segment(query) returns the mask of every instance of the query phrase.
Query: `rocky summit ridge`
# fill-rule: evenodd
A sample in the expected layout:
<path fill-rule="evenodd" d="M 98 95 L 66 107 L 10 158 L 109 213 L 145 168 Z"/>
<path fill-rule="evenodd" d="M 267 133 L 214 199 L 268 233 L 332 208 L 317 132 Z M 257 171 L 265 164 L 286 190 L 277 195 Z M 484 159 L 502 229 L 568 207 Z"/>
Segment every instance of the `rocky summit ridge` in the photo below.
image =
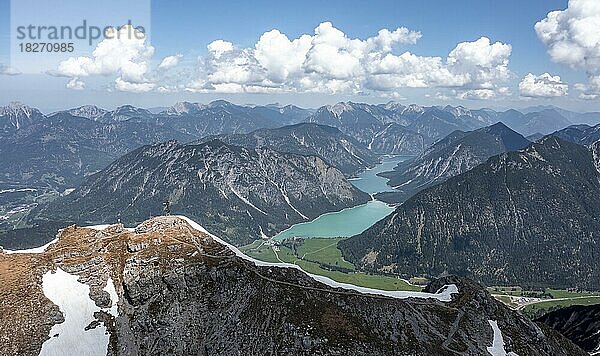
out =
<path fill-rule="evenodd" d="M 60 231 L 56 241 L 44 248 L 20 253 L 0 252 L 0 313 L 5 316 L 0 320 L 0 354 L 38 355 L 40 351 L 55 353 L 68 346 L 70 351 L 112 355 L 161 354 L 184 355 L 280 354 L 293 355 L 433 355 L 481 355 L 490 352 L 512 352 L 522 355 L 585 355 L 583 351 L 555 332 L 531 321 L 494 300 L 481 286 L 464 278 L 451 276 L 434 281 L 421 292 L 400 292 L 396 294 L 341 285 L 323 277 L 315 277 L 288 265 L 254 261 L 184 217 L 166 216 L 151 219 L 130 230 L 118 225 L 87 228 L 71 226 Z M 83 303 L 88 303 L 87 318 L 67 312 Z M 77 289 L 88 293 L 73 294 Z"/>

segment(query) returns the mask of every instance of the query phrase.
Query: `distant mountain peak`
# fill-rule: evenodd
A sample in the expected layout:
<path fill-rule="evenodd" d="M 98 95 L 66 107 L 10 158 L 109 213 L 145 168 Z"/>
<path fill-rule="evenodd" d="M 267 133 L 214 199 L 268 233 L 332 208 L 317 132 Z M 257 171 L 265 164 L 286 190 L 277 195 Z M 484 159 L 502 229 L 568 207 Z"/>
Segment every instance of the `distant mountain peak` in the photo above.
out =
<path fill-rule="evenodd" d="M 455 107 L 448 105 L 442 109 L 451 113 L 455 116 L 459 117 L 460 116 L 470 116 L 472 115 L 471 110 L 462 106 L 457 106 Z"/>
<path fill-rule="evenodd" d="M 406 106 L 402 104 L 395 101 L 390 101 L 383 105 L 383 106 L 385 109 L 390 110 L 403 111 L 406 107 Z"/>
<path fill-rule="evenodd" d="M 289 104 L 284 106 L 278 107 L 279 111 L 280 112 L 282 113 L 293 110 L 304 110 L 302 108 L 292 104 Z"/>
<path fill-rule="evenodd" d="M 115 110 L 106 112 L 102 117 L 101 120 L 108 122 L 115 122 L 126 121 L 133 118 L 148 118 L 154 116 L 151 112 L 145 109 L 136 107 L 131 105 L 124 105 L 116 108 Z"/>
<path fill-rule="evenodd" d="M 14 101 L 5 106 L 0 108 L 0 116 L 11 115 L 23 115 L 28 118 L 32 116 L 32 114 L 38 110 L 18 101 Z"/>
<path fill-rule="evenodd" d="M 498 122 L 489 126 L 479 129 L 480 130 L 487 133 L 494 135 L 501 136 L 508 134 L 518 135 L 521 136 L 520 134 L 513 130 L 505 124 L 502 122 Z"/>
<path fill-rule="evenodd" d="M 492 129 L 496 130 L 499 129 L 506 130 L 506 129 L 510 130 L 510 128 L 508 126 L 501 122 L 497 122 L 487 127 L 488 129 Z"/>
<path fill-rule="evenodd" d="M 338 118 L 345 112 L 349 112 L 354 110 L 355 109 L 351 102 L 340 102 L 333 105 L 328 106 L 327 108 L 334 116 Z"/>
<path fill-rule="evenodd" d="M 40 111 L 36 109 L 26 105 L 20 102 L 16 102 L 11 102 L 6 106 L 0 108 L 0 118 L 6 118 L 7 122 L 4 123 L 0 122 L 0 128 L 3 126 L 7 127 L 11 127 L 13 129 L 19 129 L 30 124 L 36 120 L 45 117 Z"/>
<path fill-rule="evenodd" d="M 409 113 L 422 113 L 425 111 L 423 107 L 419 105 L 415 104 L 411 104 L 407 106 L 406 106 L 402 113 L 402 114 Z"/>
<path fill-rule="evenodd" d="M 139 108 L 129 104 L 125 105 L 123 105 L 118 107 L 114 110 L 115 112 L 128 111 L 145 111 L 145 109 Z"/>
<path fill-rule="evenodd" d="M 208 105 L 209 108 L 224 108 L 236 106 L 236 105 L 228 101 L 224 100 L 217 100 L 210 102 Z"/>
<path fill-rule="evenodd" d="M 82 117 L 93 120 L 96 120 L 106 114 L 107 110 L 98 107 L 94 105 L 85 105 L 66 111 L 70 114 L 74 116 Z"/>
<path fill-rule="evenodd" d="M 168 115 L 177 115 L 195 113 L 207 107 L 205 105 L 198 103 L 193 103 L 184 101 L 182 102 L 178 102 L 169 108 L 164 112 Z"/>

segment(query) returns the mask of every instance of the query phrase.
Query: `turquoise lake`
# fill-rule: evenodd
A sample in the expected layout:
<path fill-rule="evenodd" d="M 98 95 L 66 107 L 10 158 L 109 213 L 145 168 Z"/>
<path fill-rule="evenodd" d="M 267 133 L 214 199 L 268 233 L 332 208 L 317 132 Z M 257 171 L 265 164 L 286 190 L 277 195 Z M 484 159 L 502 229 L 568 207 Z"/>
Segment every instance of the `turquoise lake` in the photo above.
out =
<path fill-rule="evenodd" d="M 345 209 L 341 211 L 324 214 L 311 221 L 297 224 L 272 237 L 277 240 L 283 240 L 290 237 L 319 238 L 347 237 L 359 234 L 392 212 L 395 209 L 380 201 L 373 200 L 365 204 Z M 399 163 L 411 157 L 387 157 L 382 160 L 382 163 L 372 169 L 364 171 L 356 178 L 351 180 L 351 183 L 359 189 L 370 194 L 387 191 L 392 191 L 393 189 L 387 185 L 387 179 L 377 176 L 378 173 L 392 170 Z"/>

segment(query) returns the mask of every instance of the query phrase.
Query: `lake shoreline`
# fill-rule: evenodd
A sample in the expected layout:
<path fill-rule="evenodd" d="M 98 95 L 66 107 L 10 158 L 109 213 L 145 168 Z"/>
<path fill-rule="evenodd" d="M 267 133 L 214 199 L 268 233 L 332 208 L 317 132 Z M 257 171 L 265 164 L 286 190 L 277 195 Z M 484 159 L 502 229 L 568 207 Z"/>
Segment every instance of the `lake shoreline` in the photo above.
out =
<path fill-rule="evenodd" d="M 381 163 L 362 172 L 349 180 L 355 187 L 369 194 L 372 200 L 366 203 L 343 209 L 339 211 L 325 213 L 310 221 L 295 224 L 273 236 L 271 240 L 282 241 L 291 238 L 344 238 L 356 235 L 367 229 L 378 221 L 382 219 L 394 210 L 396 205 L 386 203 L 375 198 L 376 193 L 393 191 L 393 188 L 387 185 L 388 179 L 377 175 L 380 173 L 390 171 L 399 163 L 411 158 L 411 156 L 399 156 L 391 157 L 387 156 L 382 158 Z"/>

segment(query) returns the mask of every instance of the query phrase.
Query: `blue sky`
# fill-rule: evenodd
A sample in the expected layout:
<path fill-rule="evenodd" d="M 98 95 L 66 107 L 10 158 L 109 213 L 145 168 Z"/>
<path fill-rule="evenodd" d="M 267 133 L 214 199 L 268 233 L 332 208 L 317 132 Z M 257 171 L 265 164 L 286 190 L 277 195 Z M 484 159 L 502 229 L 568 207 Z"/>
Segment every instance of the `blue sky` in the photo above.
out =
<path fill-rule="evenodd" d="M 222 97 L 238 103 L 293 103 L 305 106 L 317 106 L 343 100 L 385 102 L 395 98 L 405 103 L 434 104 L 460 104 L 471 107 L 521 107 L 542 104 L 552 104 L 583 111 L 600 110 L 600 100 L 581 100 L 573 87 L 575 83 L 586 83 L 586 69 L 574 69 L 567 64 L 552 61 L 545 44 L 537 36 L 533 26 L 553 10 L 565 10 L 568 5 L 568 0 L 490 1 L 455 0 L 451 1 L 300 1 L 294 2 L 268 1 L 225 1 L 209 2 L 153 0 L 151 7 L 151 45 L 155 51 L 147 60 L 155 69 L 166 56 L 182 55 L 176 68 L 167 74 L 147 71 L 143 79 L 135 79 L 134 83 L 152 83 L 153 89 L 142 92 L 121 91 L 113 86 L 120 72 L 109 75 L 85 75 L 73 83 L 84 83 L 85 90 L 66 89 L 66 85 L 73 77 L 42 74 L 0 75 L 0 105 L 12 100 L 19 100 L 46 110 L 54 110 L 87 103 L 95 104 L 109 108 L 126 103 L 149 107 L 170 105 L 181 100 L 205 102 Z M 376 35 L 380 29 L 394 30 L 400 26 L 422 34 L 415 44 L 395 43 L 392 54 L 399 55 L 407 51 L 421 57 L 441 57 L 443 61 L 459 43 L 476 41 L 485 35 L 493 44 L 497 42 L 512 46 L 507 67 L 509 72 L 502 83 L 493 84 L 494 97 L 481 100 L 467 100 L 463 94 L 475 90 L 490 90 L 479 81 L 456 87 L 428 83 L 423 87 L 401 85 L 385 91 L 372 90 L 361 82 L 358 89 L 327 92 L 299 89 L 287 79 L 276 85 L 295 88 L 265 93 L 198 91 L 181 89 L 187 84 L 182 81 L 208 69 L 198 69 L 198 59 L 209 56 L 207 44 L 219 39 L 232 43 L 236 50 L 252 49 L 265 32 L 276 29 L 292 40 L 304 34 L 313 35 L 316 27 L 327 20 L 351 39 L 365 40 Z M 569 94 L 550 97 L 522 97 L 517 84 L 529 73 L 539 75 L 546 72 L 561 78 L 562 82 L 569 85 Z M 10 0 L 0 0 L 0 64 L 17 68 L 19 63 L 10 63 Z M 178 75 L 180 90 L 158 90 Z M 204 86 L 213 87 L 209 76 L 202 79 Z M 510 88 L 511 95 L 501 94 L 501 88 Z M 242 53 L 230 61 L 246 58 Z M 47 16 L 51 21 L 53 14 L 48 12 Z"/>
<path fill-rule="evenodd" d="M 509 42 L 513 47 L 514 56 L 511 61 L 516 71 L 539 71 L 540 65 L 551 70 L 561 68 L 551 63 L 542 44 L 538 40 L 533 29 L 534 24 L 545 16 L 549 11 L 566 8 L 567 0 L 489 1 L 456 0 L 414 1 L 302 1 L 281 3 L 277 1 L 181 2 L 153 1 L 152 40 L 158 50 L 165 55 L 178 51 L 192 50 L 206 52 L 205 45 L 215 39 L 222 39 L 246 46 L 253 45 L 261 34 L 274 28 L 279 29 L 291 38 L 310 32 L 321 22 L 330 21 L 351 37 L 365 38 L 373 35 L 381 28 L 396 28 L 402 26 L 422 32 L 423 36 L 417 45 L 411 46 L 411 50 L 423 55 L 446 55 L 457 43 L 486 36 L 495 41 Z"/>

